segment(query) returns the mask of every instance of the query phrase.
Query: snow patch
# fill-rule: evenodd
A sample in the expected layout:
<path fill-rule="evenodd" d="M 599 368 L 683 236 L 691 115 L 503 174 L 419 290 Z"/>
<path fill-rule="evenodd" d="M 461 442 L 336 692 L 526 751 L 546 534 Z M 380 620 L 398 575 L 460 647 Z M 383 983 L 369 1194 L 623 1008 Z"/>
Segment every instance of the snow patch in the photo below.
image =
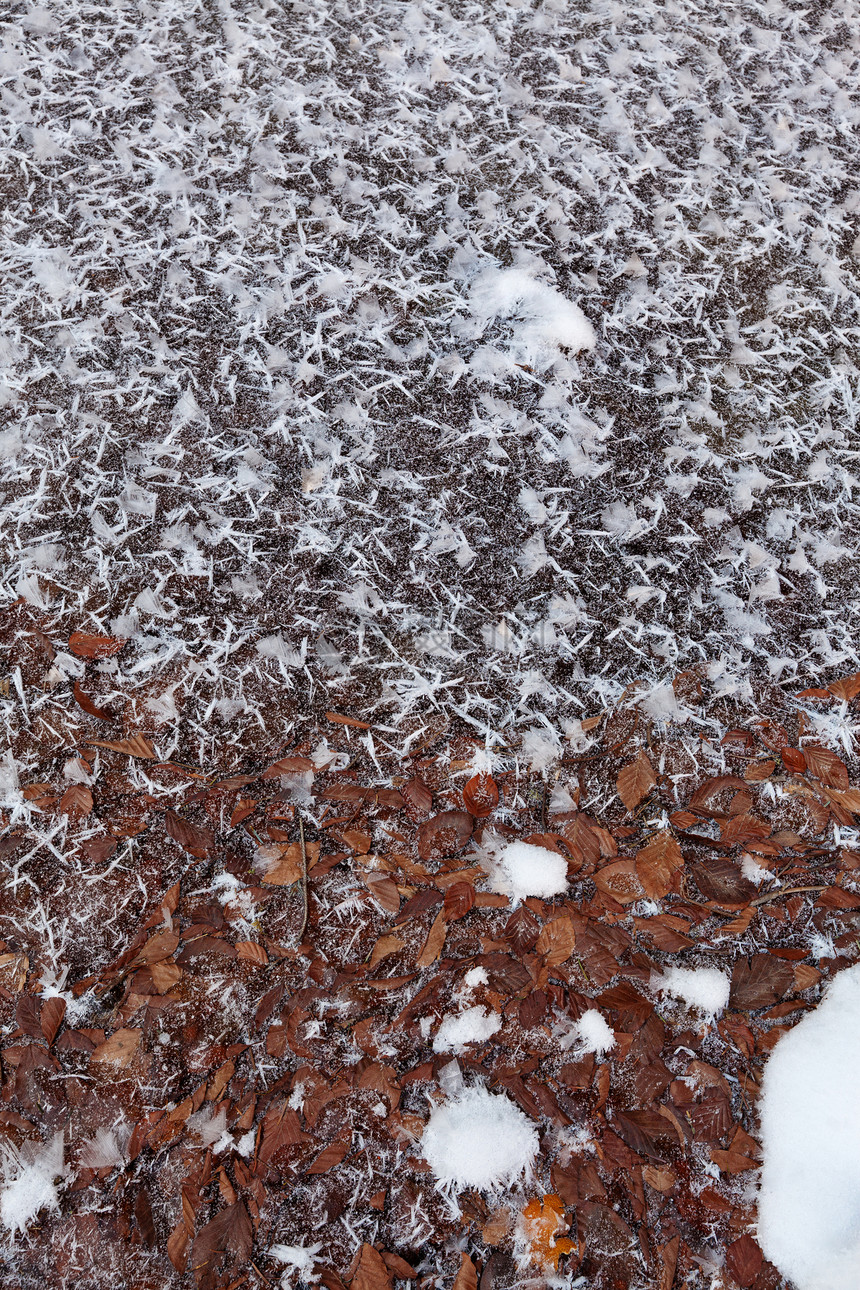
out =
<path fill-rule="evenodd" d="M 547 898 L 562 894 L 567 888 L 567 863 L 563 856 L 546 848 L 523 842 L 515 842 L 505 847 L 498 859 L 497 887 L 519 900 L 532 896 Z"/>
<path fill-rule="evenodd" d="M 658 988 L 680 999 L 689 1007 L 711 1016 L 723 1010 L 728 1004 L 730 988 L 730 979 L 722 972 L 712 968 L 689 969 L 671 967 L 654 982 Z"/>
<path fill-rule="evenodd" d="M 759 1241 L 767 1258 L 800 1290 L 855 1290 L 860 1266 L 860 1088 L 856 1079 L 860 1060 L 860 965 L 841 972 L 828 988 L 822 1002 L 777 1043 L 765 1068 L 759 1105 L 763 1153 L 759 1210 Z"/>
<path fill-rule="evenodd" d="M 467 1187 L 490 1190 L 509 1185 L 531 1171 L 538 1149 L 538 1132 L 520 1109 L 505 1097 L 477 1089 L 466 1089 L 433 1110 L 421 1141 L 424 1156 L 440 1183 L 460 1190 Z"/>
<path fill-rule="evenodd" d="M 434 1038 L 433 1047 L 436 1052 L 450 1051 L 461 1052 L 467 1044 L 487 1040 L 501 1028 L 502 1022 L 500 1015 L 480 1006 L 465 1009 L 461 1014 L 445 1016 Z"/>

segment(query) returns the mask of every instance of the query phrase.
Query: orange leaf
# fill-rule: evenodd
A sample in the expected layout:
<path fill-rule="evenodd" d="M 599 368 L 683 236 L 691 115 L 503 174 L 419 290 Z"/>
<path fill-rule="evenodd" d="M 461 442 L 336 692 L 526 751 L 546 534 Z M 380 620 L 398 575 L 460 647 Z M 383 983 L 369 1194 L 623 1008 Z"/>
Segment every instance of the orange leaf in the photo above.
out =
<path fill-rule="evenodd" d="M 636 871 L 636 863 L 631 859 L 624 859 L 612 863 L 603 867 L 594 874 L 593 880 L 599 891 L 622 905 L 634 903 L 645 895 L 644 889 Z"/>
<path fill-rule="evenodd" d="M 350 1131 L 344 1138 L 336 1140 L 324 1148 L 308 1168 L 305 1173 L 313 1175 L 326 1173 L 344 1160 L 350 1151 L 352 1143 L 352 1135 Z"/>
<path fill-rule="evenodd" d="M 268 956 L 264 948 L 256 942 L 250 941 L 241 941 L 236 943 L 236 953 L 238 959 L 251 963 L 257 966 L 263 966 L 267 965 L 269 961 Z"/>
<path fill-rule="evenodd" d="M 555 966 L 567 960 L 574 951 L 576 940 L 573 925 L 568 915 L 561 915 L 546 923 L 539 934 L 535 947 L 537 953 L 546 956 L 547 966 Z"/>
<path fill-rule="evenodd" d="M 107 720 L 111 720 L 111 714 L 105 710 L 97 706 L 93 700 L 83 692 L 78 682 L 76 680 L 73 685 L 73 696 L 80 707 L 88 714 L 98 719 Z"/>
<path fill-rule="evenodd" d="M 328 711 L 325 715 L 327 720 L 332 723 L 344 725 L 358 729 L 367 730 L 371 728 L 370 723 L 365 722 L 358 719 Z"/>
<path fill-rule="evenodd" d="M 351 1290 L 392 1290 L 393 1284 L 393 1279 L 380 1253 L 375 1250 L 372 1245 L 366 1243 L 362 1245 L 357 1268 L 351 1282 Z"/>
<path fill-rule="evenodd" d="M 477 1290 L 477 1271 L 475 1265 L 467 1253 L 461 1253 L 461 1265 L 454 1282 L 452 1290 Z"/>
<path fill-rule="evenodd" d="M 627 810 L 633 811 L 656 784 L 657 780 L 652 764 L 644 751 L 640 750 L 635 761 L 622 768 L 618 775 L 616 785 L 618 794 Z"/>
<path fill-rule="evenodd" d="M 420 968 L 427 967 L 438 959 L 444 944 L 447 931 L 447 923 L 445 919 L 444 909 L 437 914 L 429 931 L 424 945 L 416 961 L 416 965 Z"/>
<path fill-rule="evenodd" d="M 838 680 L 830 684 L 827 688 L 830 694 L 841 700 L 849 701 L 857 696 L 860 692 L 860 671 L 847 677 Z"/>
<path fill-rule="evenodd" d="M 101 635 L 73 632 L 69 640 L 69 649 L 76 657 L 95 659 L 104 659 L 116 654 L 126 645 L 126 640 L 118 638 Z"/>

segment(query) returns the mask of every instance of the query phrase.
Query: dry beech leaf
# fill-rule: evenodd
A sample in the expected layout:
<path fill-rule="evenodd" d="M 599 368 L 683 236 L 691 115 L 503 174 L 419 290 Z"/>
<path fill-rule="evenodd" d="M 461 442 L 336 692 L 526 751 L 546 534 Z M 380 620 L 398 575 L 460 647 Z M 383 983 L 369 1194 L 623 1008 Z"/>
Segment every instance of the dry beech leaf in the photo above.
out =
<path fill-rule="evenodd" d="M 93 808 L 93 797 L 89 788 L 81 784 L 72 784 L 65 790 L 60 801 L 60 811 L 72 818 L 81 818 L 89 814 Z"/>
<path fill-rule="evenodd" d="M 420 776 L 416 775 L 400 787 L 400 792 L 411 807 L 420 814 L 425 814 L 431 810 L 433 797 L 431 790 Z"/>
<path fill-rule="evenodd" d="M 375 944 L 372 951 L 367 965 L 372 968 L 380 961 L 404 947 L 403 939 L 394 934 L 388 934 L 380 937 Z"/>
<path fill-rule="evenodd" d="M 215 852 L 215 835 L 210 829 L 198 826 L 186 820 L 169 809 L 164 816 L 166 832 L 191 856 L 198 859 L 206 859 Z"/>
<path fill-rule="evenodd" d="M 636 862 L 631 859 L 623 859 L 604 866 L 593 875 L 593 881 L 600 892 L 622 905 L 631 904 L 643 898 L 645 892 L 637 873 Z"/>
<path fill-rule="evenodd" d="M 124 1068 L 129 1066 L 137 1051 L 141 1038 L 141 1029 L 121 1028 L 94 1049 L 91 1054 L 91 1062 L 100 1063 L 107 1063 Z"/>
<path fill-rule="evenodd" d="M 565 961 L 574 951 L 576 940 L 573 925 L 568 915 L 561 915 L 546 923 L 537 938 L 535 949 L 538 954 L 544 955 L 548 966 L 555 966 Z"/>
<path fill-rule="evenodd" d="M 349 1153 L 352 1145 L 352 1135 L 350 1131 L 343 1137 L 336 1140 L 323 1149 L 305 1172 L 310 1175 L 322 1174 L 327 1172 L 342 1162 Z"/>
<path fill-rule="evenodd" d="M 445 890 L 443 911 L 446 921 L 453 922 L 463 918 L 475 904 L 475 888 L 470 882 L 459 881 L 452 884 Z"/>
<path fill-rule="evenodd" d="M 618 794 L 628 812 L 634 810 L 657 783 L 656 775 L 649 759 L 643 750 L 640 750 L 635 760 L 626 766 L 619 772 L 616 784 Z"/>
<path fill-rule="evenodd" d="M 365 872 L 363 876 L 365 884 L 373 899 L 386 913 L 395 914 L 399 913 L 400 907 L 400 896 L 396 884 L 391 877 L 384 874 L 372 872 Z"/>
<path fill-rule="evenodd" d="M 471 1258 L 465 1252 L 461 1254 L 461 1265 L 454 1282 L 452 1290 L 477 1290 L 477 1270 Z"/>
<path fill-rule="evenodd" d="M 112 741 L 90 739 L 86 741 L 88 745 L 103 748 L 140 759 L 156 759 L 156 753 L 154 747 L 146 737 L 140 734 L 135 734 L 125 739 Z"/>
<path fill-rule="evenodd" d="M 327 720 L 332 723 L 343 725 L 358 729 L 365 730 L 371 729 L 371 724 L 347 715 L 338 714 L 332 711 L 328 711 L 325 715 Z"/>
<path fill-rule="evenodd" d="M 843 701 L 849 701 L 860 694 L 860 671 L 847 677 L 838 680 L 830 684 L 827 688 L 830 694 Z"/>
<path fill-rule="evenodd" d="M 112 656 L 120 652 L 126 643 L 125 639 L 101 635 L 78 632 L 73 632 L 69 639 L 69 651 L 77 657 L 91 659 L 104 659 Z"/>
<path fill-rule="evenodd" d="M 438 959 L 444 944 L 447 932 L 447 925 L 443 910 L 438 913 L 431 926 L 421 952 L 416 960 L 417 967 L 422 968 L 429 966 Z"/>
<path fill-rule="evenodd" d="M 468 811 L 476 818 L 486 818 L 494 811 L 499 802 L 499 789 L 494 779 L 488 773 L 479 773 L 468 780 L 463 789 L 463 800 Z"/>
<path fill-rule="evenodd" d="M 40 1015 L 40 1025 L 41 1031 L 49 1046 L 53 1045 L 54 1041 L 65 1016 L 66 1008 L 66 1000 L 56 996 L 46 1000 L 42 1007 Z"/>
<path fill-rule="evenodd" d="M 76 680 L 73 685 L 73 695 L 75 700 L 84 712 L 100 720 L 111 720 L 111 714 L 107 711 L 97 706 L 93 700 L 87 695 L 82 690 L 79 683 Z"/>
<path fill-rule="evenodd" d="M 317 768 L 314 762 L 306 757 L 298 755 L 292 755 L 283 758 L 270 765 L 259 777 L 264 780 L 276 778 L 283 774 L 290 774 L 306 772 L 315 772 Z"/>
<path fill-rule="evenodd" d="M 753 954 L 750 959 L 740 959 L 735 963 L 732 974 L 729 1004 L 730 1008 L 742 1011 L 746 1011 L 773 1006 L 794 988 L 794 970 L 790 962 L 765 954 Z"/>
<path fill-rule="evenodd" d="M 393 1290 L 393 1279 L 380 1253 L 374 1249 L 372 1245 L 365 1243 L 361 1248 L 358 1264 L 350 1285 L 350 1290 Z"/>
<path fill-rule="evenodd" d="M 417 842 L 419 855 L 423 860 L 438 859 L 459 854 L 466 846 L 471 837 L 474 825 L 474 819 L 467 811 L 449 810 L 440 813 L 426 821 L 419 827 Z"/>
<path fill-rule="evenodd" d="M 842 760 L 830 750 L 822 747 L 806 745 L 803 751 L 808 772 L 817 778 L 827 787 L 844 791 L 849 789 L 849 780 L 847 768 Z"/>
<path fill-rule="evenodd" d="M 250 941 L 238 941 L 235 946 L 237 959 L 259 966 L 264 966 L 268 964 L 269 960 L 268 955 L 264 948 L 256 942 Z"/>
<path fill-rule="evenodd" d="M 764 761 L 756 762 L 751 762 L 746 768 L 744 772 L 744 777 L 747 782 L 761 782 L 766 780 L 773 774 L 776 765 L 775 761 L 769 759 Z"/>
<path fill-rule="evenodd" d="M 651 838 L 645 846 L 637 852 L 635 863 L 636 874 L 646 895 L 651 899 L 663 899 L 673 887 L 676 873 L 682 868 L 684 863 L 679 843 L 670 832 L 663 830 Z"/>
<path fill-rule="evenodd" d="M 762 1267 L 763 1257 L 761 1249 L 749 1234 L 743 1234 L 726 1249 L 726 1266 L 733 1278 L 743 1290 L 753 1285 Z"/>

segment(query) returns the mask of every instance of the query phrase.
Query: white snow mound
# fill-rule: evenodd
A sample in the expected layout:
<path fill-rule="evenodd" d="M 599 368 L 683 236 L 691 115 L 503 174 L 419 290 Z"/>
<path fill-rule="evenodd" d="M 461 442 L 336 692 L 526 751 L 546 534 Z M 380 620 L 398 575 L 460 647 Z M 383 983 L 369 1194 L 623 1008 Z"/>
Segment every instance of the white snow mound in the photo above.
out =
<path fill-rule="evenodd" d="M 689 969 L 672 967 L 667 970 L 663 976 L 658 978 L 657 984 L 660 989 L 682 1000 L 687 1006 L 712 1016 L 723 1010 L 728 1004 L 730 985 L 728 976 L 714 968 Z"/>
<path fill-rule="evenodd" d="M 439 1181 L 457 1188 L 493 1189 L 511 1184 L 531 1169 L 538 1150 L 538 1132 L 520 1109 L 503 1095 L 494 1095 L 482 1089 L 468 1089 L 434 1109 L 422 1138 L 422 1147 L 425 1158 Z"/>
<path fill-rule="evenodd" d="M 436 1052 L 448 1051 L 461 1052 L 466 1044 L 488 1039 L 501 1028 L 502 1022 L 500 1015 L 480 1006 L 474 1006 L 458 1014 L 446 1016 L 442 1022 L 434 1038 L 433 1047 Z"/>
<path fill-rule="evenodd" d="M 520 900 L 529 896 L 548 898 L 561 894 L 567 889 L 567 863 L 563 856 L 546 848 L 523 842 L 514 842 L 504 848 L 499 857 L 499 884 L 507 893 Z"/>
<path fill-rule="evenodd" d="M 576 1023 L 575 1028 L 580 1047 L 583 1051 L 602 1055 L 615 1045 L 615 1037 L 614 1033 L 600 1012 L 595 1009 L 588 1009 Z"/>
<path fill-rule="evenodd" d="M 765 1254 L 798 1290 L 855 1290 L 860 1280 L 860 1082 L 860 965 L 841 972 L 828 988 L 822 1002 L 776 1044 L 765 1068 L 759 1104 L 763 1150 L 758 1239 Z"/>
<path fill-rule="evenodd" d="M 512 349 L 513 358 L 537 365 L 562 347 L 575 352 L 593 348 L 596 342 L 594 330 L 582 311 L 553 288 L 536 280 L 523 269 L 497 269 L 483 271 L 472 284 L 470 302 L 474 315 L 486 323 L 498 318 L 516 320 Z"/>

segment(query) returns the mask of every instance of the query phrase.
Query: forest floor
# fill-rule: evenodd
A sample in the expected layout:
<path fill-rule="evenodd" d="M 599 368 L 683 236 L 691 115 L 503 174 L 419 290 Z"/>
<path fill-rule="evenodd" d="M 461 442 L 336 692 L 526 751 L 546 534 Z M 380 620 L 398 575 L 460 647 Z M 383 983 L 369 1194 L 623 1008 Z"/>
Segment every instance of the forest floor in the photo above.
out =
<path fill-rule="evenodd" d="M 529 771 L 512 739 L 483 740 L 441 718 L 420 723 L 407 755 L 392 755 L 381 732 L 356 714 L 330 712 L 318 732 L 240 768 L 160 760 L 157 735 L 125 727 L 110 738 L 85 672 L 74 693 L 79 712 L 75 754 L 23 779 L 0 822 L 6 879 L 0 918 L 0 1022 L 3 1026 L 0 1215 L 15 1240 L 0 1258 L 4 1285 L 259 1286 L 393 1287 L 550 1285 L 771 1288 L 786 1285 L 755 1242 L 755 1188 L 760 1161 L 756 1107 L 763 1065 L 776 1042 L 813 1006 L 829 977 L 858 959 L 860 852 L 845 844 L 860 805 L 843 760 L 811 736 L 802 712 L 753 721 L 713 739 L 653 726 L 630 695 L 610 710 L 589 713 L 590 752 L 565 756 L 549 774 Z M 510 1100 L 540 1137 L 535 1162 L 498 1188 L 462 1187 L 427 1164 L 421 1142 L 434 1106 L 476 1087 Z M 4 635 L 38 671 L 64 645 L 90 669 L 128 647 L 122 639 L 79 632 L 61 642 L 45 616 L 22 601 L 3 613 Z M 516 840 L 562 858 L 565 890 L 547 899 L 507 892 L 497 859 Z M 860 675 L 801 698 L 823 709 L 855 704 Z M 589 1044 L 576 1026 L 592 1010 L 609 1026 L 605 1043 Z M 464 1043 L 444 1042 L 453 1020 L 471 1008 Z M 688 673 L 676 685 L 695 705 L 699 680 Z M 475 1015 L 494 1023 L 470 1041 Z"/>

